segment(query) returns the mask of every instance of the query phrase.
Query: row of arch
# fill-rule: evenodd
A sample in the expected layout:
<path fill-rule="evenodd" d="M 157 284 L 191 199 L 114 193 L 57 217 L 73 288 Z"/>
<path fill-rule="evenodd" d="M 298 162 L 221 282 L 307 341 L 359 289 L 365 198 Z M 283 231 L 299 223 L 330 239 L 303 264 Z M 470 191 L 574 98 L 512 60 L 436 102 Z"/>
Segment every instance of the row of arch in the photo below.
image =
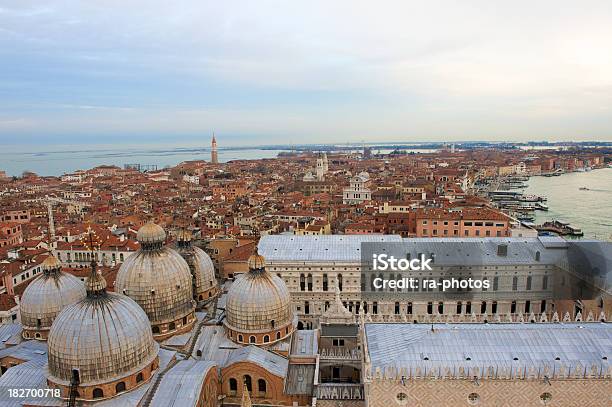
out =
<path fill-rule="evenodd" d="M 265 397 L 267 390 L 267 382 L 261 378 L 257 380 L 257 394 L 261 397 Z M 230 395 L 234 396 L 238 394 L 238 383 L 237 379 L 233 377 L 229 379 L 229 387 Z M 252 379 L 250 375 L 244 375 L 242 379 L 248 390 L 251 394 L 253 392 Z"/>
<path fill-rule="evenodd" d="M 107 396 L 114 396 L 123 392 L 127 390 L 126 384 L 123 380 L 115 384 L 115 390 L 114 394 Z M 93 399 L 105 398 L 104 389 L 97 387 L 93 389 L 92 395 Z M 142 372 L 141 372 L 136 375 L 136 384 L 140 383 L 144 381 L 144 376 Z"/>

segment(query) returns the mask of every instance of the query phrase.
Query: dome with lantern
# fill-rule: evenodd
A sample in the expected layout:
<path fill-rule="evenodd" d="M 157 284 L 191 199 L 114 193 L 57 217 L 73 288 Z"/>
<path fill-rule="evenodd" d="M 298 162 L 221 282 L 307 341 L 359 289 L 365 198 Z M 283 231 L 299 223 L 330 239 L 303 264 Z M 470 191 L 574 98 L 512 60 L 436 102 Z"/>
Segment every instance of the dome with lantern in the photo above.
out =
<path fill-rule="evenodd" d="M 149 380 L 159 364 L 159 346 L 153 338 L 147 315 L 137 303 L 128 297 L 120 294 L 106 292 L 106 281 L 95 269 L 95 264 L 92 264 L 92 273 L 86 282 L 87 294 L 85 298 L 66 307 L 57 317 L 50 330 L 48 341 L 48 381 L 50 385 L 60 389 L 62 398 L 70 398 L 71 391 L 75 391 L 75 398 L 82 400 L 94 400 L 105 399 L 137 387 Z"/>
<path fill-rule="evenodd" d="M 215 271 L 213 262 L 206 252 L 192 243 L 192 232 L 183 227 L 177 234 L 176 248 L 179 253 L 185 260 L 188 264 L 193 278 L 194 298 L 198 302 L 205 301 L 216 296 L 219 291 L 218 284 L 215 275 Z"/>
<path fill-rule="evenodd" d="M 238 276 L 227 294 L 224 325 L 230 338 L 238 343 L 264 344 L 273 343 L 289 336 L 295 329 L 297 318 L 293 312 L 289 290 L 282 279 L 266 270 L 264 257 L 256 253 L 248 259 L 249 271 Z"/>
<path fill-rule="evenodd" d="M 140 305 L 147 315 L 150 321 L 153 334 L 157 340 L 163 340 L 175 334 L 189 331 L 195 322 L 195 305 L 193 298 L 192 278 L 189 266 L 177 251 L 164 245 L 166 234 L 160 226 L 153 223 L 147 223 L 141 227 L 136 235 L 141 247 L 138 251 L 128 256 L 118 271 L 115 284 L 116 291 L 130 297 Z"/>
<path fill-rule="evenodd" d="M 75 276 L 61 271 L 61 264 L 54 255 L 50 255 L 41 263 L 42 274 L 29 284 L 22 296 L 20 304 L 20 312 L 22 327 L 22 336 L 26 339 L 46 340 L 50 328 L 58 314 L 67 306 L 85 298 L 86 292 L 83 282 Z"/>

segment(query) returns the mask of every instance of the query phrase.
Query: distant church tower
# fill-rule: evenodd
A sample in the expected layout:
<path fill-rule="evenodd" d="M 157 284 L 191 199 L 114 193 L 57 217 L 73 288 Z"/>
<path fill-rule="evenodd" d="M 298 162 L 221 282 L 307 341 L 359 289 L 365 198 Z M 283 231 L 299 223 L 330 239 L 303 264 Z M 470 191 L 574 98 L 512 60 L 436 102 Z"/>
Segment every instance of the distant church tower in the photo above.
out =
<path fill-rule="evenodd" d="M 211 148 L 211 163 L 216 164 L 218 164 L 218 159 L 217 144 L 214 133 L 213 134 Z"/>
<path fill-rule="evenodd" d="M 317 181 L 323 181 L 324 179 L 325 174 L 327 173 L 329 169 L 328 165 L 328 161 L 326 153 L 319 153 L 316 161 L 316 165 L 315 170 Z"/>

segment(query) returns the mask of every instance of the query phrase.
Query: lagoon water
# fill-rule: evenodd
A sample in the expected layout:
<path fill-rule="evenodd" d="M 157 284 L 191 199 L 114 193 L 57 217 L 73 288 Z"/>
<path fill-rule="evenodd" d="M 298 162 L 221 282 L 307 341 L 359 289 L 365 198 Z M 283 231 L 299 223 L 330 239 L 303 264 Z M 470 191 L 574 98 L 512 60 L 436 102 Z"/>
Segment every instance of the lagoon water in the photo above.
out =
<path fill-rule="evenodd" d="M 157 147 L 144 148 L 140 147 L 126 147 L 119 149 L 104 147 L 96 148 L 80 146 L 82 147 L 68 147 L 64 150 L 28 151 L 22 148 L 0 151 L 0 170 L 4 170 L 9 175 L 19 176 L 25 171 L 32 171 L 40 175 L 52 175 L 56 176 L 82 169 L 88 169 L 101 165 L 115 165 L 121 167 L 125 164 L 133 164 L 156 165 L 160 169 L 169 166 L 173 166 L 183 161 L 192 160 L 210 160 L 210 149 L 195 147 L 173 147 L 169 148 Z M 265 150 L 254 147 L 246 148 L 235 147 L 237 148 L 218 149 L 219 162 L 225 162 L 233 160 L 246 159 L 274 158 L 282 150 Z"/>
<path fill-rule="evenodd" d="M 547 197 L 548 212 L 536 211 L 536 218 L 535 223 L 539 224 L 547 220 L 555 219 L 568 221 L 573 226 L 581 228 L 585 234 L 585 238 L 597 238 L 605 240 L 612 240 L 612 168 L 605 168 L 591 171 L 570 173 L 555 177 L 531 177 L 528 183 L 529 187 L 524 190 L 524 194 L 533 194 Z M 579 190 L 584 186 L 589 190 Z"/>

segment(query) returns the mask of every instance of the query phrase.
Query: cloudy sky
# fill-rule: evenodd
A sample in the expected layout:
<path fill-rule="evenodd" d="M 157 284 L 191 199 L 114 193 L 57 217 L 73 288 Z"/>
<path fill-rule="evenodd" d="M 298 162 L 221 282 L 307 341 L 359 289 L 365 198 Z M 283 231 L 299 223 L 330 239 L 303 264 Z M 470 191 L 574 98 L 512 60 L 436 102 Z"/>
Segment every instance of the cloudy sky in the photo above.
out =
<path fill-rule="evenodd" d="M 612 2 L 608 1 L 397 1 L 142 1 L 28 1 L 0 0 L 0 143 L 119 142 L 149 140 L 167 141 L 196 139 L 215 130 L 227 144 L 419 140 L 612 140 Z"/>

